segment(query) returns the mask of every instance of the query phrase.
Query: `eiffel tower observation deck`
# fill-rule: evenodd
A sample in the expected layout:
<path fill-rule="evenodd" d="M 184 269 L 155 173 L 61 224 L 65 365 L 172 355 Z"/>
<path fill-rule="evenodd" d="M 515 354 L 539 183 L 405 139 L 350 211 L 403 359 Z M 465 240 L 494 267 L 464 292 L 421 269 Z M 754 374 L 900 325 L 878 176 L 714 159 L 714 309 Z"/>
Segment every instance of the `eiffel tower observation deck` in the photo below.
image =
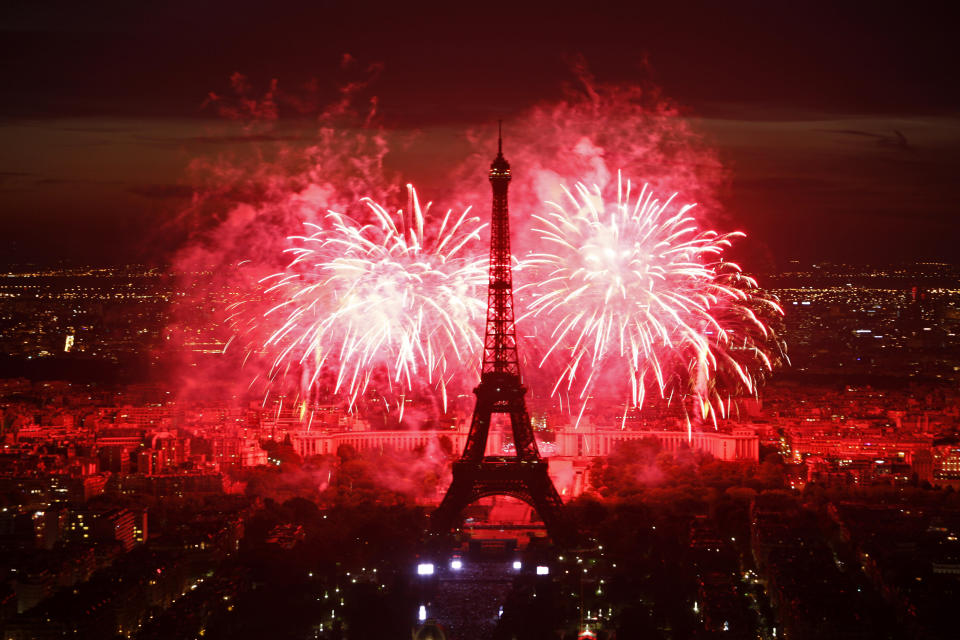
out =
<path fill-rule="evenodd" d="M 548 474 L 548 462 L 540 457 L 525 402 L 526 389 L 522 383 L 514 316 L 508 197 L 508 189 L 511 178 L 510 166 L 502 153 L 502 134 L 498 141 L 498 153 L 491 165 L 489 176 L 493 191 L 487 313 L 480 383 L 474 390 L 476 401 L 468 437 L 461 457 L 453 463 L 453 480 L 442 502 L 432 515 L 432 526 L 435 531 L 451 530 L 459 525 L 462 512 L 466 506 L 486 496 L 505 495 L 517 498 L 532 506 L 543 521 L 555 542 L 569 537 L 561 515 L 562 501 Z M 493 414 L 505 414 L 509 417 L 516 453 L 512 456 L 486 456 L 485 451 Z"/>

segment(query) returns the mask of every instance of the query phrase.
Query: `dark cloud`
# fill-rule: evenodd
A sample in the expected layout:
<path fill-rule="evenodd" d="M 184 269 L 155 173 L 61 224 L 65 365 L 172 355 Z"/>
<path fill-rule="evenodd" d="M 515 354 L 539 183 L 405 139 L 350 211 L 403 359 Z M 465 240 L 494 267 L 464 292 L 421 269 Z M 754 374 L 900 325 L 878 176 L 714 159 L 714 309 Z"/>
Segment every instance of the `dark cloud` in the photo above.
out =
<path fill-rule="evenodd" d="M 101 125 L 91 126 L 56 126 L 55 128 L 60 131 L 76 133 L 87 133 L 108 134 L 129 133 L 136 130 L 130 127 L 108 126 Z"/>
<path fill-rule="evenodd" d="M 734 177 L 734 182 L 737 188 L 748 190 L 760 190 L 776 192 L 815 191 L 820 192 L 837 189 L 838 181 L 823 177 L 777 176 L 749 179 L 742 179 Z"/>
<path fill-rule="evenodd" d="M 169 184 L 152 184 L 148 185 L 139 185 L 128 188 L 128 192 L 145 198 L 156 199 L 183 199 L 190 198 L 194 192 L 193 188 L 185 185 Z"/>
<path fill-rule="evenodd" d="M 133 136 L 136 141 L 152 145 L 167 146 L 202 145 L 237 145 L 263 143 L 295 142 L 303 140 L 303 135 L 259 133 L 255 134 L 207 135 L 203 136 L 169 137 L 141 136 Z"/>
<path fill-rule="evenodd" d="M 844 135 L 871 139 L 881 146 L 903 149 L 910 149 L 906 136 L 898 130 L 893 130 L 889 133 L 879 133 L 867 131 L 853 130 L 848 129 L 832 130 L 827 129 L 822 131 Z"/>
<path fill-rule="evenodd" d="M 105 0 L 95 3 L 8 2 L 0 12 L 6 31 L 0 41 L 0 67 L 7 95 L 0 114 L 198 116 L 208 94 L 229 91 L 229 76 L 239 69 L 256 85 L 276 78 L 291 88 L 375 62 L 383 62 L 382 96 L 398 119 L 406 113 L 432 121 L 482 109 L 486 117 L 515 110 L 557 90 L 572 57 L 583 53 L 604 80 L 624 80 L 637 76 L 646 60 L 668 94 L 704 113 L 708 104 L 745 101 L 759 109 L 832 106 L 879 112 L 953 109 L 960 104 L 958 83 L 946 81 L 942 70 L 955 67 L 957 56 L 948 2 L 909 10 L 899 2 L 843 3 L 812 0 L 801 5 L 753 0 L 729 3 L 603 3 L 599 5 L 512 3 L 508 9 L 456 3 L 417 3 L 417 11 L 402 3 L 364 2 L 292 2 L 275 5 L 243 0 L 200 2 L 177 0 L 149 4 Z"/>
<path fill-rule="evenodd" d="M 0 192 L 8 196 L 11 194 L 21 194 L 30 191 L 33 187 L 36 175 L 28 172 L 8 171 L 0 171 Z"/>

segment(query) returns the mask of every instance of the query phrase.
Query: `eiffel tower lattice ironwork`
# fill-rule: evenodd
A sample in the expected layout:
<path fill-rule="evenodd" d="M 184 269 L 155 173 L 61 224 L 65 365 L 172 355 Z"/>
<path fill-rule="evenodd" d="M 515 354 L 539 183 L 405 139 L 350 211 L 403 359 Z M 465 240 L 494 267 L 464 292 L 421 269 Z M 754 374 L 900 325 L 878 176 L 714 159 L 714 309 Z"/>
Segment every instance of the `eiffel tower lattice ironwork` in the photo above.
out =
<path fill-rule="evenodd" d="M 443 500 L 431 517 L 434 531 L 450 530 L 458 524 L 463 508 L 481 498 L 492 495 L 508 495 L 524 501 L 536 510 L 554 541 L 567 536 L 561 517 L 562 501 L 548 474 L 548 462 L 540 457 L 525 402 L 526 388 L 522 385 L 514 319 L 508 200 L 508 187 L 511 179 L 510 166 L 502 154 L 502 135 L 498 142 L 498 153 L 491 165 L 489 176 L 493 192 L 487 314 L 480 384 L 474 389 L 476 402 L 468 438 L 461 457 L 452 465 L 452 482 Z M 493 413 L 509 415 L 516 455 L 508 456 L 484 456 Z"/>

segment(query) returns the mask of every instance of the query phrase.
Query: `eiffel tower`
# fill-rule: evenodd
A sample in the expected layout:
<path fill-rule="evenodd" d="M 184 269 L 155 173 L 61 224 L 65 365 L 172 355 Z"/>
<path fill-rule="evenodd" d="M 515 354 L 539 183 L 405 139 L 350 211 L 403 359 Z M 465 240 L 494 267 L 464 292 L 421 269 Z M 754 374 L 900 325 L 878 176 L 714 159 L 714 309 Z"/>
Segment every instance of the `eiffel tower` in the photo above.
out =
<path fill-rule="evenodd" d="M 461 512 L 468 505 L 486 496 L 505 495 L 520 499 L 535 509 L 555 542 L 567 538 L 567 530 L 561 518 L 562 501 L 548 474 L 548 463 L 540 457 L 525 402 L 526 389 L 521 380 L 514 319 L 509 220 L 507 197 L 511 177 L 510 166 L 502 154 L 502 133 L 498 141 L 498 153 L 491 165 L 489 176 L 493 192 L 488 300 L 483 359 L 480 383 L 474 390 L 476 401 L 466 445 L 461 456 L 452 466 L 453 480 L 442 502 L 432 515 L 433 531 L 448 531 L 458 525 Z M 492 414 L 509 414 L 515 448 L 514 456 L 484 456 Z"/>

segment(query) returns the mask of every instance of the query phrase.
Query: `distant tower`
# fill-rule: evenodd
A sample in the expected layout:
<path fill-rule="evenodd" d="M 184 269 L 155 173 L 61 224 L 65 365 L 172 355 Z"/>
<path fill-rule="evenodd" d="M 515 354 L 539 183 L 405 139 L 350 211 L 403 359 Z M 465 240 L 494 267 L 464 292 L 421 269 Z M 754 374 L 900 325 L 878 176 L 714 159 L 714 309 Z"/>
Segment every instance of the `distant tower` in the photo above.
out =
<path fill-rule="evenodd" d="M 508 201 L 508 189 L 511 178 L 510 166 L 502 155 L 502 134 L 498 141 L 498 153 L 491 165 L 489 177 L 493 192 L 487 315 L 480 383 L 474 390 L 477 400 L 466 445 L 460 459 L 453 463 L 453 480 L 442 502 L 432 516 L 434 530 L 449 530 L 455 526 L 464 507 L 486 495 L 509 495 L 522 500 L 535 508 L 554 540 L 566 536 L 561 517 L 562 502 L 548 474 L 548 464 L 539 455 L 525 403 L 526 388 L 522 385 L 514 320 Z M 509 414 L 516 452 L 514 456 L 484 456 L 492 417 L 494 413 Z"/>

